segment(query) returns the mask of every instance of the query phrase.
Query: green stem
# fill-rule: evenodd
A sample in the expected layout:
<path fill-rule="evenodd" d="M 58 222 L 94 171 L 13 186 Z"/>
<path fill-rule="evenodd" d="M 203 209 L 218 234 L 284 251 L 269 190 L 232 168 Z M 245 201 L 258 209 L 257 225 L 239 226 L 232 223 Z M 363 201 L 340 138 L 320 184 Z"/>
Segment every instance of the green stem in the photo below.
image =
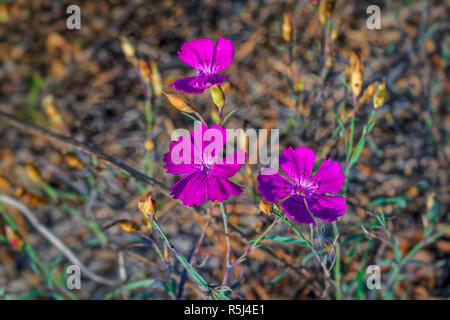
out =
<path fill-rule="evenodd" d="M 335 247 L 336 255 L 336 260 L 335 258 L 336 263 L 334 269 L 334 274 L 337 287 L 339 288 L 341 287 L 341 277 L 342 279 L 341 269 L 340 248 L 339 239 L 337 239 Z M 335 237 L 338 235 L 338 223 L 339 222 L 335 221 L 332 224 Z M 337 301 L 342 299 L 342 294 L 340 289 L 336 291 L 336 297 Z"/>
<path fill-rule="evenodd" d="M 334 280 L 330 278 L 330 274 L 329 271 L 320 258 L 320 257 L 317 252 L 314 248 L 312 243 L 308 240 L 306 238 L 293 224 L 289 219 L 284 219 L 283 221 L 303 240 L 307 243 L 307 246 L 311 251 L 319 263 L 325 274 L 326 279 L 330 280 L 330 281 L 335 288 L 338 293 L 338 295 L 341 295 L 341 290 Z M 280 214 L 284 215 L 283 211 L 277 213 Z"/>
<path fill-rule="evenodd" d="M 230 269 L 234 268 L 237 265 L 243 262 L 250 252 L 258 246 L 258 245 L 266 236 L 272 229 L 275 226 L 281 221 L 285 220 L 287 218 L 279 216 L 278 217 L 278 218 L 273 221 L 265 230 L 248 248 L 230 267 Z"/>
<path fill-rule="evenodd" d="M 161 237 L 163 239 L 167 246 L 174 254 L 186 270 L 192 277 L 197 283 L 209 292 L 211 288 L 204 278 L 193 268 L 183 255 L 180 254 L 172 244 L 165 234 L 164 233 L 157 222 L 153 219 L 152 223 L 153 227 L 157 230 Z"/>
<path fill-rule="evenodd" d="M 225 235 L 226 241 L 227 250 L 226 257 L 226 265 L 225 272 L 222 283 L 225 286 L 227 284 L 229 272 L 228 271 L 229 267 L 231 263 L 231 247 L 229 235 L 228 224 L 228 216 L 226 212 L 224 202 L 220 202 L 220 206 L 222 214 Z"/>

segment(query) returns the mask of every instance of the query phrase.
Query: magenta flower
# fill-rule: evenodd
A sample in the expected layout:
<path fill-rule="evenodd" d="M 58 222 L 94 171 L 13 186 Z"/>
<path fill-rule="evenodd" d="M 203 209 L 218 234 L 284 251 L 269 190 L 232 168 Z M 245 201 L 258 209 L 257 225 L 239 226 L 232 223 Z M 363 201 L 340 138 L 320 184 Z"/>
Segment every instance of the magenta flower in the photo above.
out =
<path fill-rule="evenodd" d="M 164 155 L 163 159 L 165 163 L 164 167 L 168 173 L 175 174 L 185 174 L 185 176 L 175 183 L 172 187 L 171 195 L 176 199 L 182 199 L 184 206 L 200 205 L 207 200 L 222 202 L 226 200 L 232 195 L 238 196 L 243 192 L 244 188 L 229 181 L 228 179 L 235 175 L 240 169 L 246 158 L 246 154 L 243 150 L 239 150 L 225 157 L 220 158 L 221 152 L 226 142 L 226 130 L 222 127 L 218 125 L 214 125 L 210 128 L 204 125 L 200 126 L 196 126 L 195 130 L 190 132 L 190 137 L 180 137 L 177 141 L 173 141 L 170 146 L 170 151 Z"/>
<path fill-rule="evenodd" d="M 227 76 L 216 73 L 228 67 L 232 62 L 234 54 L 234 47 L 231 41 L 220 37 L 217 42 L 215 48 L 211 39 L 197 39 L 190 42 L 184 42 L 178 54 L 179 58 L 185 63 L 197 70 L 197 75 L 193 77 L 186 77 L 176 81 L 171 84 L 175 89 L 187 93 L 193 93 L 197 94 L 201 93 L 212 85 L 221 85 Z"/>
<path fill-rule="evenodd" d="M 259 174 L 257 179 L 259 183 L 257 189 L 266 201 L 273 203 L 285 199 L 281 204 L 281 206 L 287 215 L 293 220 L 299 223 L 306 224 L 316 224 L 311 214 L 315 217 L 328 222 L 334 221 L 345 213 L 346 205 L 346 198 L 342 197 L 325 195 L 325 193 L 335 194 L 340 191 L 345 181 L 345 176 L 341 172 L 341 167 L 337 161 L 333 162 L 329 159 L 323 162 L 315 174 L 311 176 L 315 158 L 315 154 L 312 150 L 305 147 L 299 146 L 296 150 L 291 147 L 283 150 L 283 156 L 280 157 L 280 166 L 289 178 L 288 179 L 270 167 L 265 169 L 267 174 Z"/>

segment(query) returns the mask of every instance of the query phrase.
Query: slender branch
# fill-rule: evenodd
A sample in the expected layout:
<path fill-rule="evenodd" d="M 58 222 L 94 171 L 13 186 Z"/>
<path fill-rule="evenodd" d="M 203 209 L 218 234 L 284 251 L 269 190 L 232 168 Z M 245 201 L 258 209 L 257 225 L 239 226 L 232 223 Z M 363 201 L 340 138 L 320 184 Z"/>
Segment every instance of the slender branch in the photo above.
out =
<path fill-rule="evenodd" d="M 8 196 L 0 194 L 0 202 L 10 205 L 14 207 L 20 211 L 26 218 L 30 224 L 50 242 L 61 251 L 68 260 L 73 264 L 79 266 L 82 272 L 85 276 L 98 283 L 109 286 L 117 286 L 122 283 L 115 281 L 107 279 L 89 270 L 73 252 L 58 238 L 46 227 L 40 223 L 33 213 L 23 204 L 12 198 Z"/>
<path fill-rule="evenodd" d="M 67 143 L 82 150 L 87 153 L 97 157 L 102 160 L 110 164 L 123 172 L 133 176 L 136 180 L 159 187 L 162 192 L 169 194 L 169 188 L 162 183 L 129 166 L 122 161 L 97 149 L 87 143 L 81 142 L 66 136 L 61 135 L 40 127 L 24 120 L 19 119 L 12 115 L 4 112 L 0 110 L 0 117 L 6 118 L 11 125 L 28 133 L 41 137 L 56 141 Z"/>

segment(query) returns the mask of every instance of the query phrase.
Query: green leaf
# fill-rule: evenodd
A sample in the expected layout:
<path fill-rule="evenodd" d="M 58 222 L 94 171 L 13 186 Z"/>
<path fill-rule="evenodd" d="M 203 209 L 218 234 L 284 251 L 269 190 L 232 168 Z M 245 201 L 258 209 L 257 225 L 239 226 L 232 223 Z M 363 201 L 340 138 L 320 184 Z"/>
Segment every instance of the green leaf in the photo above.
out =
<path fill-rule="evenodd" d="M 365 238 L 365 234 L 363 233 L 357 233 L 359 234 L 354 234 L 347 237 L 342 241 L 345 243 L 352 242 L 364 239 Z"/>
<path fill-rule="evenodd" d="M 270 280 L 271 285 L 272 284 L 277 282 L 283 278 L 287 273 L 285 272 L 283 272 L 279 274 Z"/>
<path fill-rule="evenodd" d="M 266 236 L 268 237 L 264 237 L 263 240 L 269 240 L 287 243 L 291 243 L 305 245 L 309 244 L 306 241 L 294 238 L 278 236 Z M 253 240 L 249 242 L 253 242 L 256 240 Z"/>
<path fill-rule="evenodd" d="M 394 256 L 396 261 L 399 262 L 401 261 L 403 254 L 399 247 L 397 243 L 396 242 L 393 248 L 394 250 Z"/>
<path fill-rule="evenodd" d="M 222 125 L 224 125 L 227 120 L 237 111 L 237 109 L 233 109 L 230 113 L 228 113 L 222 122 Z"/>
<path fill-rule="evenodd" d="M 125 287 L 127 290 L 134 290 L 142 288 L 147 288 L 152 286 L 156 281 L 153 279 L 143 279 L 137 281 L 131 282 L 126 284 Z M 107 294 L 105 298 L 107 299 L 111 299 L 121 294 L 121 289 L 115 289 Z"/>
<path fill-rule="evenodd" d="M 384 197 L 375 199 L 369 203 L 369 206 L 376 206 L 390 204 L 395 204 L 399 205 L 400 208 L 405 208 L 408 202 L 408 201 L 407 197 L 401 196 L 397 196 L 395 197 Z"/>
<path fill-rule="evenodd" d="M 362 136 L 358 142 L 353 152 L 350 163 L 350 166 L 352 166 L 357 162 L 359 158 L 363 148 L 365 144 L 366 139 L 365 136 Z"/>

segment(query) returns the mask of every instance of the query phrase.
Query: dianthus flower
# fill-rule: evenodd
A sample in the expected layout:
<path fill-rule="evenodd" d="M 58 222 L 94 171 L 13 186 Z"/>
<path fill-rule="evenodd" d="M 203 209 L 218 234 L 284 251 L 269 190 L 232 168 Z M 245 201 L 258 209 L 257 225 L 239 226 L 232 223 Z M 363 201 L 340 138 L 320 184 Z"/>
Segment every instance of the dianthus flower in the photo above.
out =
<path fill-rule="evenodd" d="M 170 151 L 164 155 L 163 159 L 165 163 L 164 168 L 171 174 L 185 174 L 185 176 L 175 183 L 171 188 L 171 195 L 176 199 L 181 199 L 186 206 L 200 205 L 208 200 L 222 202 L 226 200 L 232 195 L 240 196 L 244 188 L 228 180 L 238 172 L 246 158 L 246 154 L 243 150 L 239 150 L 225 157 L 221 157 L 223 149 L 226 143 L 226 131 L 222 126 L 214 125 L 209 129 L 206 125 L 196 126 L 195 131 L 191 131 L 189 137 L 182 136 L 177 140 L 172 142 L 170 146 Z"/>
<path fill-rule="evenodd" d="M 175 89 L 187 93 L 192 93 L 197 94 L 201 93 L 206 89 L 213 85 L 220 85 L 228 77 L 225 75 L 219 75 L 218 72 L 228 67 L 232 62 L 234 54 L 234 47 L 231 41 L 220 37 L 215 46 L 211 39 L 197 39 L 190 42 L 184 42 L 180 49 L 177 53 L 180 60 L 194 68 L 197 72 L 196 76 L 183 78 L 176 81 L 171 84 Z"/>
<path fill-rule="evenodd" d="M 339 196 L 330 196 L 326 194 L 334 194 L 339 192 L 345 181 L 345 176 L 341 171 L 341 167 L 337 161 L 332 162 L 331 159 L 325 160 L 315 174 L 311 176 L 315 158 L 315 154 L 312 150 L 305 147 L 299 146 L 296 150 L 291 147 L 284 149 L 279 161 L 281 169 L 286 173 L 288 179 L 270 167 L 264 169 L 264 174 L 260 173 L 257 179 L 259 184 L 257 189 L 266 201 L 274 203 L 285 199 L 281 203 L 281 207 L 290 218 L 298 223 L 307 224 L 316 224 L 314 217 L 329 222 L 335 221 L 346 212 L 346 198 Z"/>

